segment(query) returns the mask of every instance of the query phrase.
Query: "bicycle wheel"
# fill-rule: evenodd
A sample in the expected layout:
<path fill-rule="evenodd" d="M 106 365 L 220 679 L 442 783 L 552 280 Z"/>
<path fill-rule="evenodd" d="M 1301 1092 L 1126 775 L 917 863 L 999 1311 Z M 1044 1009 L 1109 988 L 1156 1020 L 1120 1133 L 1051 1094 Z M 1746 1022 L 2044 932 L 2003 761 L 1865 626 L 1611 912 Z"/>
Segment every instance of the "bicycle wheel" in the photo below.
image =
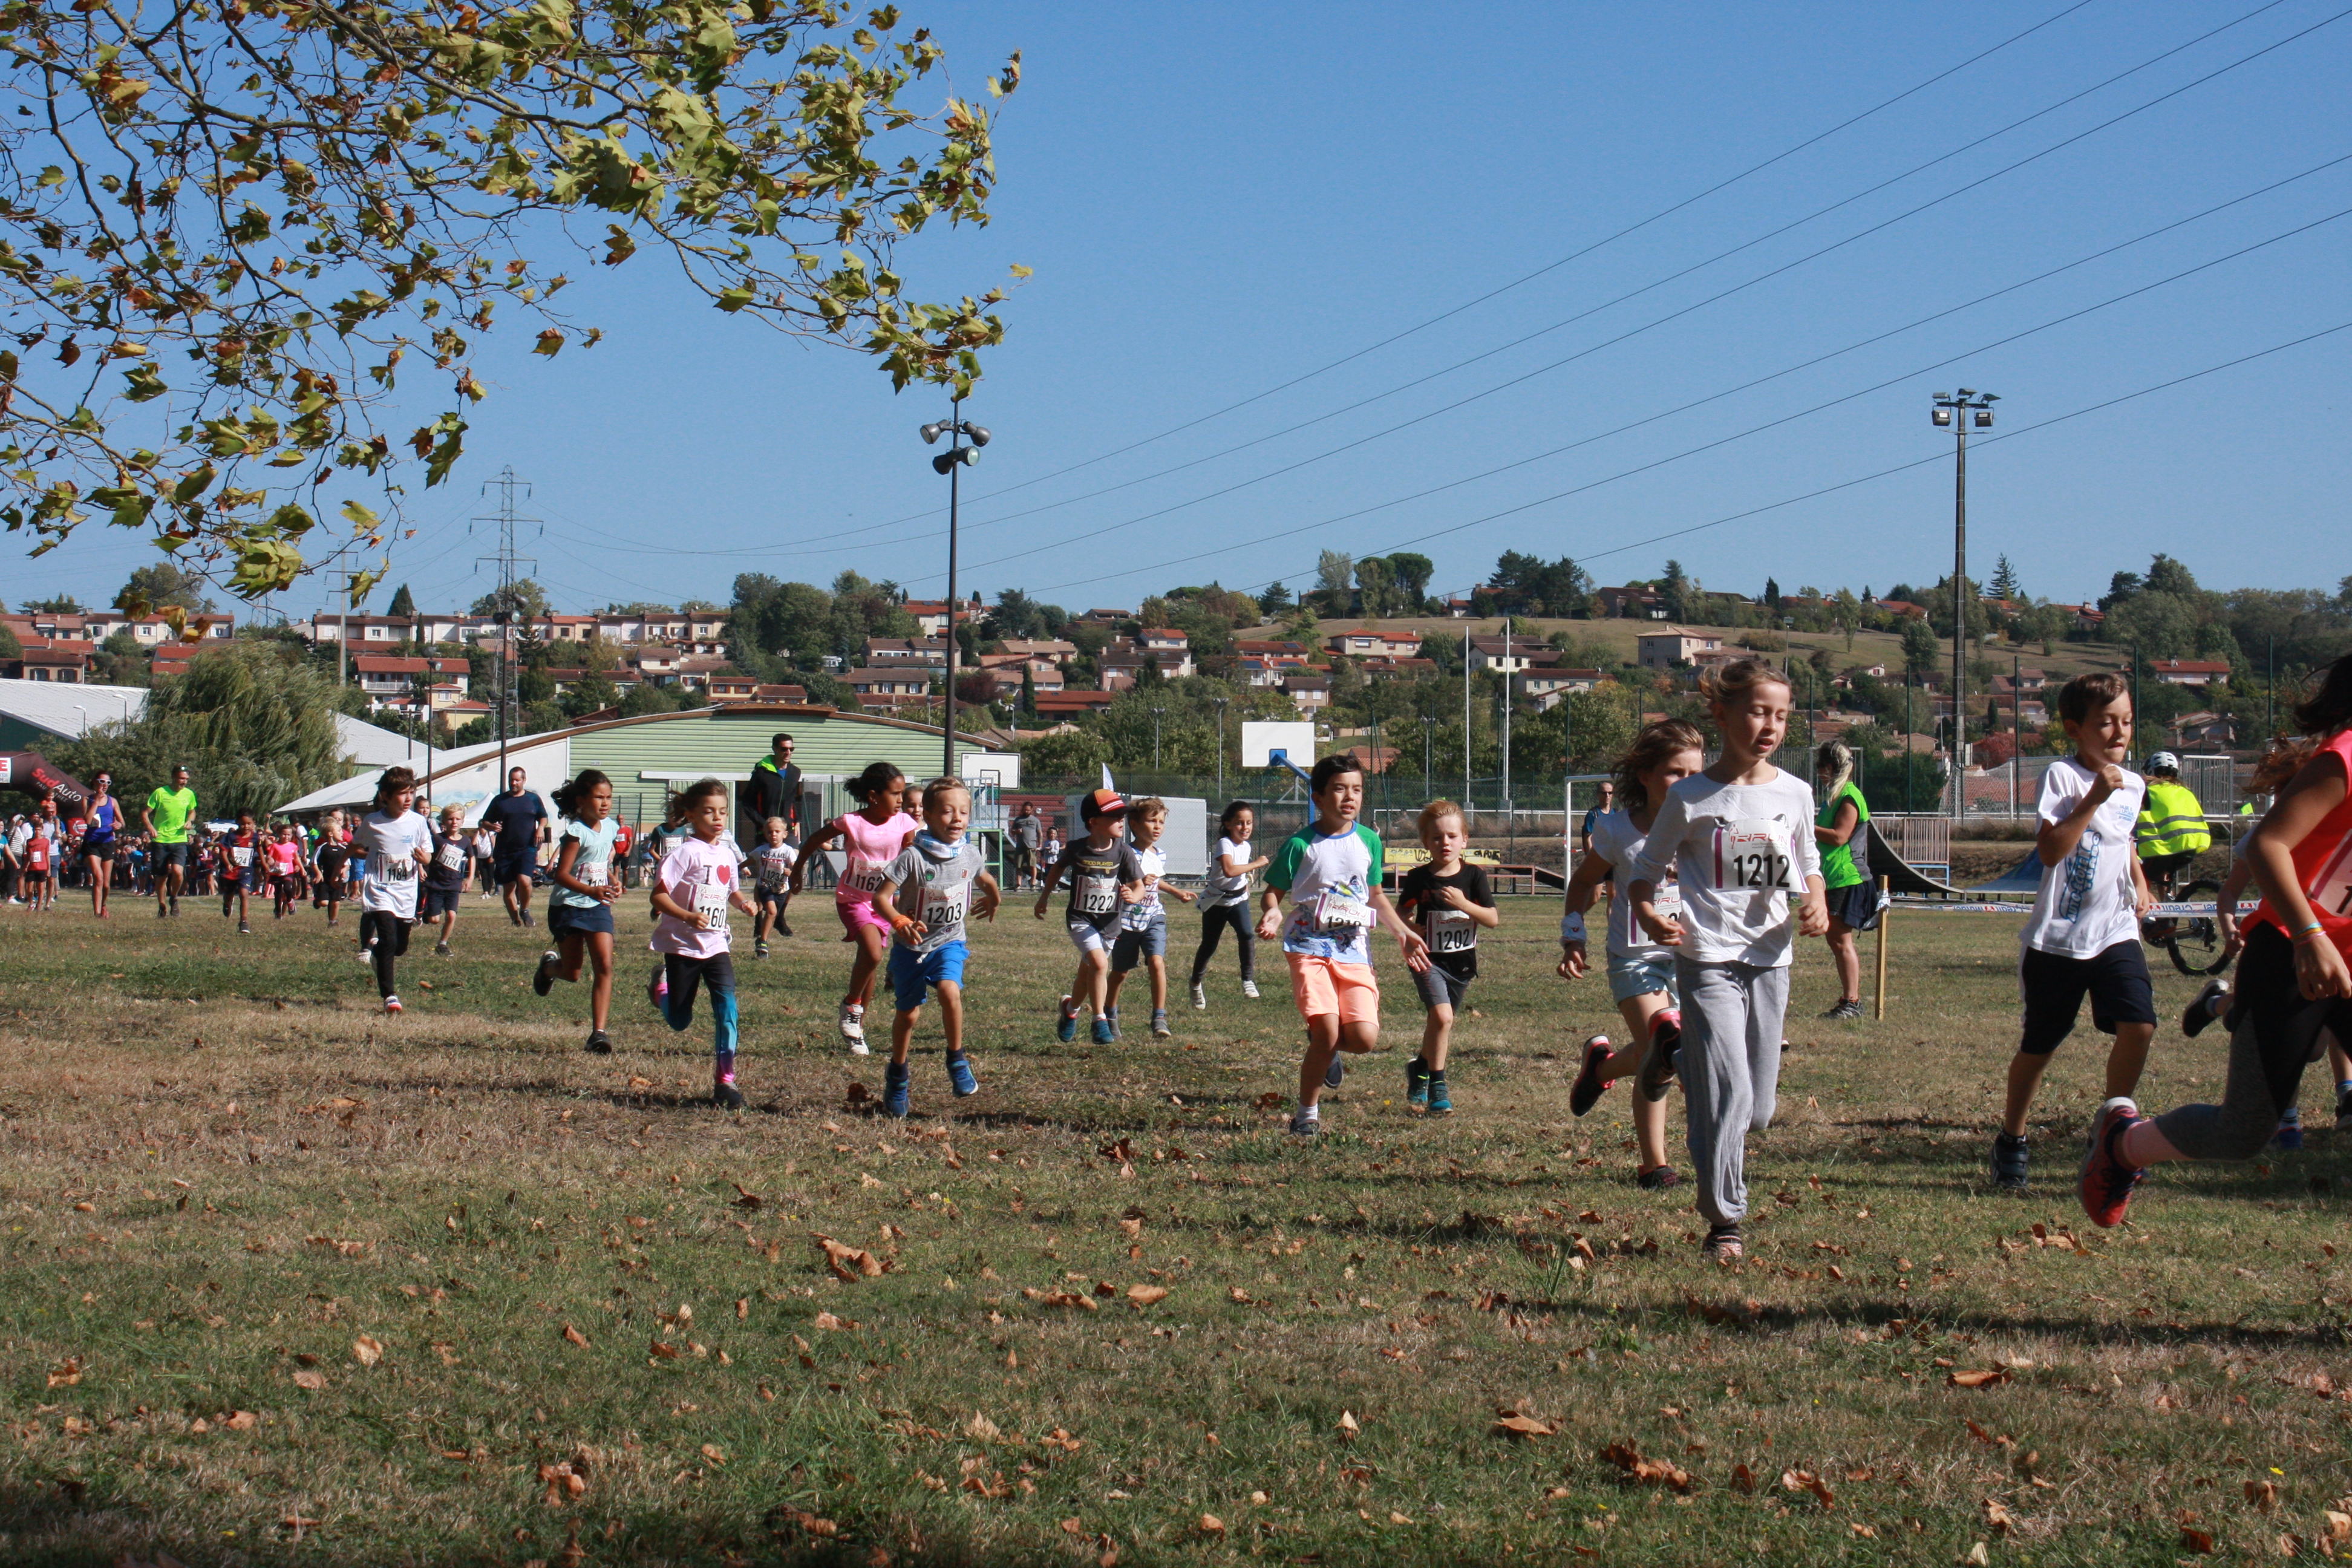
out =
<path fill-rule="evenodd" d="M 2185 975 L 2199 976 L 2213 974 L 2224 966 L 2226 951 L 2218 920 L 2212 915 L 2176 917 L 2170 936 L 2165 944 L 2176 968 Z M 2177 896 L 2181 903 L 2217 900 L 2220 889 L 2215 882 L 2201 880 L 2191 883 Z"/>

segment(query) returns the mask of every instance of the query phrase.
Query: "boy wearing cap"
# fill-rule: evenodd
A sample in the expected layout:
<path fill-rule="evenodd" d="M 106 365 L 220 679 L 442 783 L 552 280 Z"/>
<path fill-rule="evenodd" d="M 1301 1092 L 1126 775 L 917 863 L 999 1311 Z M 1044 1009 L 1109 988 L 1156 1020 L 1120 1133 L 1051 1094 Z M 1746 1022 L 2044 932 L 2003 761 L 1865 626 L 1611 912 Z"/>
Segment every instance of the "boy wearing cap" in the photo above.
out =
<path fill-rule="evenodd" d="M 1258 933 L 1263 941 L 1280 934 L 1297 1002 L 1310 1037 L 1300 1071 L 1298 1106 L 1289 1130 L 1308 1137 L 1319 1131 L 1319 1094 L 1339 1083 L 1340 1053 L 1361 1054 L 1377 1048 L 1380 1035 L 1378 983 L 1370 962 L 1370 927 L 1379 923 L 1397 939 L 1409 967 L 1418 972 L 1429 967 L 1427 942 L 1399 917 L 1382 890 L 1383 847 L 1380 837 L 1358 822 L 1365 790 L 1361 764 L 1351 752 L 1318 761 L 1308 781 L 1317 817 L 1279 847 L 1267 871 Z M 1281 912 L 1286 893 L 1293 906 L 1286 922 Z"/>
<path fill-rule="evenodd" d="M 1079 955 L 1072 993 L 1062 996 L 1057 1006 L 1057 1038 L 1066 1042 L 1075 1039 L 1078 1005 L 1082 998 L 1094 1016 L 1090 1038 L 1097 1044 L 1112 1044 L 1115 1037 L 1106 1006 L 1110 958 L 1120 923 L 1120 906 L 1139 900 L 1145 892 L 1141 863 L 1120 835 L 1128 807 L 1115 791 L 1098 788 L 1082 800 L 1079 812 L 1087 836 L 1062 853 L 1046 874 L 1034 908 L 1035 918 L 1045 919 L 1055 885 L 1066 877 L 1070 887 L 1066 929 Z"/>

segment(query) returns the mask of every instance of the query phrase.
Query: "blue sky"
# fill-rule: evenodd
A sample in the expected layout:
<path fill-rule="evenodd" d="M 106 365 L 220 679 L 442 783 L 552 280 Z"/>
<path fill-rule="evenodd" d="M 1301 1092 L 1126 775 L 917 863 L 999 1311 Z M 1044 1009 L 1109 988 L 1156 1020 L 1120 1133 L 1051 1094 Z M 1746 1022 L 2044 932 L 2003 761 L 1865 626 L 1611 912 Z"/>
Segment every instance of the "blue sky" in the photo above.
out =
<path fill-rule="evenodd" d="M 1885 586 L 1949 570 L 1952 443 L 1927 423 L 1928 395 L 1963 384 L 1999 392 L 2001 435 L 2351 321 L 2352 160 L 2352 18 L 2324 0 L 2201 6 L 2046 0 L 1968 8 L 1498 5 L 1466 14 L 1418 6 L 908 8 L 942 37 L 964 92 L 1013 47 L 1025 51 L 1024 85 L 1002 112 L 994 225 L 918 241 L 902 258 L 917 293 L 974 293 L 1030 265 L 970 412 L 997 436 L 964 487 L 963 587 L 1019 588 L 1066 606 L 1124 605 L 1176 583 L 1308 584 L 1320 549 L 1429 553 L 1444 591 L 1477 583 L 1503 549 L 1578 557 L 1603 583 L 1657 574 L 1671 554 L 1711 587 Z M 933 595 L 944 588 L 944 489 L 915 432 L 942 401 L 890 386 L 862 355 L 807 348 L 698 305 L 644 261 L 591 277 L 566 298 L 607 342 L 546 363 L 519 330 L 488 354 L 466 462 L 447 486 L 417 495 L 389 578 L 435 605 L 482 592 L 479 484 L 507 464 L 534 484 L 524 542 L 561 609 L 726 594 L 739 570 L 822 582 L 848 568 Z M 1970 566 L 1980 576 L 2004 551 L 2036 595 L 2095 596 L 2112 572 L 2168 550 L 2211 585 L 2331 586 L 2352 568 L 2346 514 L 2350 331 L 1970 452 Z M 26 572 L 25 589 L 109 598 L 132 556 L 97 531 Z M 2046 26 L 1846 129 L 1609 244 L 1614 235 L 2045 21 Z M 1728 396 L 1717 395 L 1944 310 L 1949 315 Z M 1923 465 L 1717 527 L 1700 526 L 1925 458 Z M 1307 374 L 1502 288 L 1503 292 L 1318 375 Z M 2231 202 L 2236 205 L 2035 283 L 2037 276 Z M 306 585 L 279 601 L 295 615 L 326 600 Z"/>

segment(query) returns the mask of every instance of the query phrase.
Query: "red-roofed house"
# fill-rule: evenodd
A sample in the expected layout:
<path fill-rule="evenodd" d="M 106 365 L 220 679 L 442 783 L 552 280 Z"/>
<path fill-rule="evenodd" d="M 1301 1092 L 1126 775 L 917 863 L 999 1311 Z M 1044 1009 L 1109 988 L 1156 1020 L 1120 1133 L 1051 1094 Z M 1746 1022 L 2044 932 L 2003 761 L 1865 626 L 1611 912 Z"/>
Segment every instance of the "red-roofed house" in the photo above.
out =
<path fill-rule="evenodd" d="M 2150 671 L 2159 683 L 2176 686 L 2209 686 L 2227 681 L 2232 673 L 2230 661 L 2160 659 L 2150 662 Z"/>

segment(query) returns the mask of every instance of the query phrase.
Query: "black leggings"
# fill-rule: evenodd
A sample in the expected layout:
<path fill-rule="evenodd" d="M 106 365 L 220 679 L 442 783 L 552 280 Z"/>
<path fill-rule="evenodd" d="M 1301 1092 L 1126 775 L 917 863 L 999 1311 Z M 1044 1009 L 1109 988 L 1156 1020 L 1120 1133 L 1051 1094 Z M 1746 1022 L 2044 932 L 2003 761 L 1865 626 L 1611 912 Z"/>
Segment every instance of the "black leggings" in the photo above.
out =
<path fill-rule="evenodd" d="M 1255 951 L 1256 935 L 1246 901 L 1203 908 L 1201 913 L 1201 939 L 1192 965 L 1191 981 L 1195 986 L 1202 983 L 1219 943 L 1223 928 L 1230 923 L 1234 931 L 1239 951 L 1241 978 L 1247 983 L 1255 980 Z"/>
<path fill-rule="evenodd" d="M 2253 928 L 2240 961 L 2234 994 L 2223 1022 L 2231 1030 L 2223 1103 L 2185 1105 L 2156 1118 L 2157 1127 L 2181 1153 L 2194 1160 L 2245 1160 L 2258 1155 L 2270 1140 L 2284 1110 L 2294 1105 L 2306 1064 L 2323 1057 L 2329 1034 L 2340 1044 L 2352 1045 L 2352 1000 L 2332 997 L 2313 1001 L 2302 997 L 2294 973 L 2293 942 L 2276 927 L 2266 922 Z"/>
<path fill-rule="evenodd" d="M 395 994 L 394 969 L 396 959 L 405 953 L 413 921 L 404 921 L 389 910 L 363 910 L 360 916 L 359 935 L 363 949 L 372 952 L 381 996 L 388 998 Z"/>

